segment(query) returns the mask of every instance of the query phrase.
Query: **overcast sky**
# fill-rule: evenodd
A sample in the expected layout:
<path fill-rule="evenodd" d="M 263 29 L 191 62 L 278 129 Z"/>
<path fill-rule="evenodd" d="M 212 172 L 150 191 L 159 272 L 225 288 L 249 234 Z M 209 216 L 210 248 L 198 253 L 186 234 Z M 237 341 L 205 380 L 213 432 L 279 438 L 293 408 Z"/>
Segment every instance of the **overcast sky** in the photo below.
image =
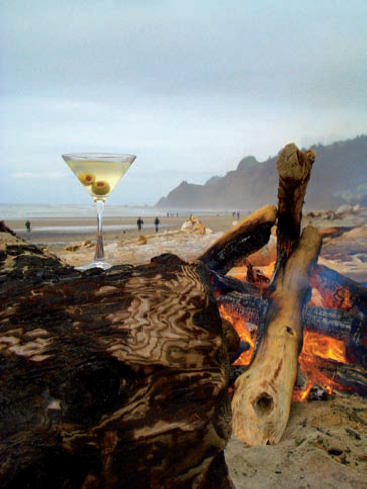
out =
<path fill-rule="evenodd" d="M 135 154 L 138 158 L 110 198 L 112 204 L 153 204 L 182 181 L 203 183 L 213 175 L 222 175 L 235 168 L 243 156 L 254 155 L 260 162 L 275 154 L 287 143 L 293 141 L 301 147 L 321 142 L 325 144 L 367 133 L 367 0 L 361 0 L 221 0 L 74 0 L 67 2 L 52 0 L 0 0 L 0 87 L 1 107 L 0 116 L 1 182 L 0 203 L 88 203 L 90 198 L 61 159 L 61 154 L 68 152 L 114 152 Z"/>

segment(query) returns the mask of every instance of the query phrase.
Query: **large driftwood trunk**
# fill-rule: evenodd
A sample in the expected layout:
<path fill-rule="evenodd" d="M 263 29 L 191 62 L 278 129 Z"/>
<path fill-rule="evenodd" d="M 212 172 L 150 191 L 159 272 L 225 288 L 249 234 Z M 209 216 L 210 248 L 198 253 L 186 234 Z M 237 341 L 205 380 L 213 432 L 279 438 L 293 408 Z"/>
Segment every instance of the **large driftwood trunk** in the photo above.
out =
<path fill-rule="evenodd" d="M 302 316 L 303 308 L 309 298 L 309 277 L 312 267 L 316 262 L 321 245 L 321 237 L 315 228 L 309 226 L 303 231 L 301 239 L 288 260 L 284 268 L 279 269 L 274 279 L 271 290 L 268 294 L 268 308 L 264 323 L 264 336 L 259 338 L 259 347 L 249 369 L 236 380 L 234 397 L 232 402 L 234 434 L 241 440 L 250 444 L 273 444 L 279 442 L 284 431 L 288 420 L 294 383 L 297 375 L 298 357 L 302 343 Z"/>
<path fill-rule="evenodd" d="M 231 411 L 227 392 L 229 372 L 228 352 L 221 321 L 205 267 L 201 262 L 187 263 L 172 255 L 163 256 L 144 266 L 120 266 L 105 272 L 94 270 L 81 275 L 54 257 L 1 232 L 3 244 L 0 260 L 0 359 L 1 363 L 0 420 L 0 486 L 8 488 L 165 488 L 231 488 L 223 455 L 231 430 Z"/>

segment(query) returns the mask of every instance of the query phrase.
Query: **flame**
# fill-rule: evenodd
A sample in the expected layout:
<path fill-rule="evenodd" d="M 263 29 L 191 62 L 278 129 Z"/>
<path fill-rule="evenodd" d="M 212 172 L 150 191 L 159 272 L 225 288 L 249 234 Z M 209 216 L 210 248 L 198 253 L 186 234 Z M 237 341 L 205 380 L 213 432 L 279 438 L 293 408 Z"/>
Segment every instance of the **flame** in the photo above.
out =
<path fill-rule="evenodd" d="M 346 354 L 346 347 L 343 341 L 328 337 L 318 333 L 310 332 L 306 330 L 304 336 L 303 348 L 300 357 L 300 363 L 303 356 L 304 357 L 308 357 L 317 356 L 324 359 L 331 360 L 341 363 L 347 363 Z"/>
<path fill-rule="evenodd" d="M 299 359 L 301 371 L 307 378 L 306 385 L 301 389 L 296 386 L 293 393 L 293 401 L 302 401 L 306 400 L 312 388 L 317 384 L 321 386 L 327 393 L 331 394 L 335 388 L 340 388 L 336 382 L 321 372 L 318 368 L 318 359 L 328 360 L 340 363 L 347 363 L 346 352 L 346 346 L 344 342 L 318 333 L 310 332 L 306 330 L 304 334 L 303 347 Z M 250 345 L 250 349 L 242 354 L 232 365 L 249 365 L 254 347 L 256 339 L 257 330 L 252 328 L 247 322 L 233 311 L 223 305 L 219 305 L 219 311 L 222 318 L 228 320 L 233 326 L 239 335 L 242 341 L 246 342 Z"/>
<path fill-rule="evenodd" d="M 318 384 L 325 392 L 330 394 L 336 389 L 343 389 L 334 380 L 319 370 L 318 363 L 326 361 L 341 363 L 348 363 L 346 356 L 346 346 L 344 342 L 318 333 L 310 332 L 306 330 L 304 334 L 303 347 L 299 359 L 301 372 L 306 376 L 306 385 L 301 389 L 296 386 L 293 393 L 293 401 L 303 401 L 307 399 L 311 389 Z M 351 294 L 349 290 L 340 286 L 332 292 L 328 290 L 320 277 L 311 276 L 310 283 L 312 290 L 312 296 L 310 300 L 310 305 L 349 311 L 353 306 Z M 220 314 L 232 323 L 242 340 L 250 344 L 250 349 L 242 354 L 233 364 L 247 366 L 250 362 L 256 338 L 257 330 L 250 330 L 250 325 L 242 318 L 220 305 Z M 252 255 L 250 265 L 257 268 L 267 277 L 271 278 L 274 270 L 276 254 L 273 249 L 265 255 L 258 254 Z M 245 262 L 244 266 L 233 268 L 229 274 L 241 280 L 246 280 L 247 270 Z M 257 284 L 260 288 L 262 284 Z"/>
<path fill-rule="evenodd" d="M 299 357 L 299 361 L 301 370 L 307 377 L 306 386 L 302 389 L 295 387 L 293 394 L 293 401 L 301 402 L 306 400 L 311 390 L 315 384 L 322 386 L 325 391 L 330 394 L 340 386 L 331 378 L 322 373 L 318 368 L 317 362 L 317 358 L 334 361 L 340 363 L 347 363 L 346 354 L 346 346 L 343 341 L 328 337 L 318 333 L 310 332 L 306 330 L 304 336 L 303 348 Z"/>
<path fill-rule="evenodd" d="M 222 304 L 219 307 L 219 311 L 222 318 L 230 322 L 236 330 L 242 341 L 246 342 L 251 346 L 248 350 L 242 353 L 238 359 L 232 365 L 248 365 L 250 362 L 255 343 L 256 337 L 256 330 L 250 330 L 246 321 L 234 312 L 230 310 Z"/>

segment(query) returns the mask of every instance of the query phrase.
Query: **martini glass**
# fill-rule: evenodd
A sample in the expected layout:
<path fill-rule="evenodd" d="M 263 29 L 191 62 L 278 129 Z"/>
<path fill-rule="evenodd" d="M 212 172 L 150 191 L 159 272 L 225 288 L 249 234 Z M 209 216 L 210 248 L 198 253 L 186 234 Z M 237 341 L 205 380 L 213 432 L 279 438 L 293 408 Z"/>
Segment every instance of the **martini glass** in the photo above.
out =
<path fill-rule="evenodd" d="M 136 158 L 136 156 L 132 155 L 101 153 L 82 153 L 78 154 L 64 154 L 62 157 L 83 187 L 87 190 L 95 202 L 97 211 L 97 240 L 94 258 L 92 262 L 84 266 L 76 268 L 80 270 L 85 270 L 97 267 L 105 270 L 111 268 L 112 265 L 106 262 L 104 254 L 102 225 L 104 208 L 106 199 L 130 167 Z"/>

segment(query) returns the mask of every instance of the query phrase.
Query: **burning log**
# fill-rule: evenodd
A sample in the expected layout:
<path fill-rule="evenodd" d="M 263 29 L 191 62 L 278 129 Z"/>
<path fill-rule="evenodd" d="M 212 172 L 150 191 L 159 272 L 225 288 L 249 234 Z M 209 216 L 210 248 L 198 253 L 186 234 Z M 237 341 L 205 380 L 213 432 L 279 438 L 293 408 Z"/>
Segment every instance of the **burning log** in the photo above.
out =
<path fill-rule="evenodd" d="M 206 264 L 208 268 L 224 275 L 238 262 L 249 255 L 262 248 L 269 241 L 272 226 L 275 224 L 277 213 L 276 207 L 271 205 L 267 205 L 254 213 L 239 223 L 227 233 L 222 236 L 201 255 L 197 258 L 201 261 Z"/>
<path fill-rule="evenodd" d="M 293 142 L 284 147 L 277 161 L 277 168 L 279 176 L 278 195 L 278 215 L 277 238 L 277 260 L 279 261 L 284 253 L 288 258 L 299 238 L 301 226 L 302 212 L 307 186 L 310 179 L 312 166 L 315 160 L 315 154 L 312 150 L 300 151 Z"/>
<path fill-rule="evenodd" d="M 307 307 L 305 314 L 305 330 L 310 333 L 317 333 L 319 340 L 317 341 L 322 341 L 320 337 L 330 338 L 343 343 L 344 361 L 352 366 L 367 368 L 367 353 L 366 332 L 367 318 L 363 315 L 357 315 L 345 311 L 312 307 Z"/>
<path fill-rule="evenodd" d="M 304 309 L 304 327 L 305 331 L 343 342 L 345 353 L 345 361 L 352 365 L 367 367 L 367 346 L 365 342 L 367 319 L 365 315 L 361 314 L 356 314 L 341 310 L 333 309 L 326 309 L 319 307 L 307 305 Z M 262 312 L 268 308 L 267 300 L 255 295 L 246 294 L 236 291 L 232 291 L 218 297 L 217 302 L 220 309 L 224 307 L 223 316 L 228 310 L 228 318 L 232 317 L 240 318 L 245 328 L 245 324 L 251 323 L 251 333 L 256 332 L 255 337 L 257 336 L 258 327 L 262 316 Z"/>
<path fill-rule="evenodd" d="M 318 385 L 328 392 L 332 391 L 355 394 L 365 397 L 367 394 L 367 373 L 365 368 L 357 365 L 343 364 L 339 362 L 328 360 L 318 357 L 314 357 L 307 363 L 312 366 L 311 376 L 307 378 L 308 385 L 302 387 L 301 399 L 307 396 L 313 386 Z M 301 361 L 307 365 L 306 359 L 304 357 Z"/>
<path fill-rule="evenodd" d="M 219 308 L 224 307 L 224 310 L 228 310 L 229 316 L 231 317 L 235 316 L 241 319 L 244 323 L 249 323 L 258 326 L 260 322 L 261 310 L 267 309 L 267 301 L 258 296 L 248 294 L 244 294 L 237 291 L 234 291 L 218 297 L 217 301 Z"/>
<path fill-rule="evenodd" d="M 248 370 L 236 380 L 234 397 L 232 403 L 234 434 L 240 439 L 250 444 L 274 444 L 280 440 L 288 420 L 294 383 L 297 375 L 298 356 L 302 346 L 302 318 L 303 308 L 309 299 L 309 277 L 311 270 L 317 259 L 321 246 L 321 237 L 314 227 L 308 226 L 303 232 L 298 244 L 291 254 L 284 267 L 279 268 L 268 295 L 269 306 L 263 322 L 263 327 L 258 336 L 259 346 Z"/>
<path fill-rule="evenodd" d="M 312 272 L 310 280 L 313 287 L 317 289 L 321 295 L 324 307 L 341 309 L 357 313 L 362 312 L 367 316 L 367 288 L 329 268 L 321 265 L 317 265 Z"/>
<path fill-rule="evenodd" d="M 212 286 L 215 295 L 220 296 L 236 291 L 242 294 L 247 294 L 252 295 L 259 296 L 261 292 L 259 288 L 255 285 L 240 280 L 230 276 L 225 276 L 210 270 L 209 273 Z"/>
<path fill-rule="evenodd" d="M 307 306 L 304 315 L 305 328 L 304 332 L 303 347 L 299 357 L 299 368 L 296 385 L 293 394 L 293 400 L 304 400 L 310 392 L 313 385 L 318 384 L 329 392 L 355 392 L 363 396 L 367 396 L 367 349 L 365 341 L 366 318 L 344 311 Z M 233 324 L 239 333 L 241 340 L 240 348 L 231 357 L 231 363 L 230 386 L 247 369 L 254 351 L 254 347 L 258 332 L 258 326 L 262 312 L 267 306 L 266 300 L 237 292 L 231 292 L 217 299 L 221 315 Z M 302 383 L 298 383 L 298 379 L 302 379 Z"/>
<path fill-rule="evenodd" d="M 231 413 L 227 390 L 229 373 L 228 354 L 221 321 L 205 267 L 199 262 L 187 263 L 171 255 L 164 255 L 143 266 L 119 266 L 105 272 L 96 269 L 82 274 L 64 265 L 60 260 L 9 236 L 0 259 L 0 353 L 1 361 L 0 478 L 2 487 L 130 487 L 213 487 L 230 488 L 223 452 L 231 431 Z"/>

